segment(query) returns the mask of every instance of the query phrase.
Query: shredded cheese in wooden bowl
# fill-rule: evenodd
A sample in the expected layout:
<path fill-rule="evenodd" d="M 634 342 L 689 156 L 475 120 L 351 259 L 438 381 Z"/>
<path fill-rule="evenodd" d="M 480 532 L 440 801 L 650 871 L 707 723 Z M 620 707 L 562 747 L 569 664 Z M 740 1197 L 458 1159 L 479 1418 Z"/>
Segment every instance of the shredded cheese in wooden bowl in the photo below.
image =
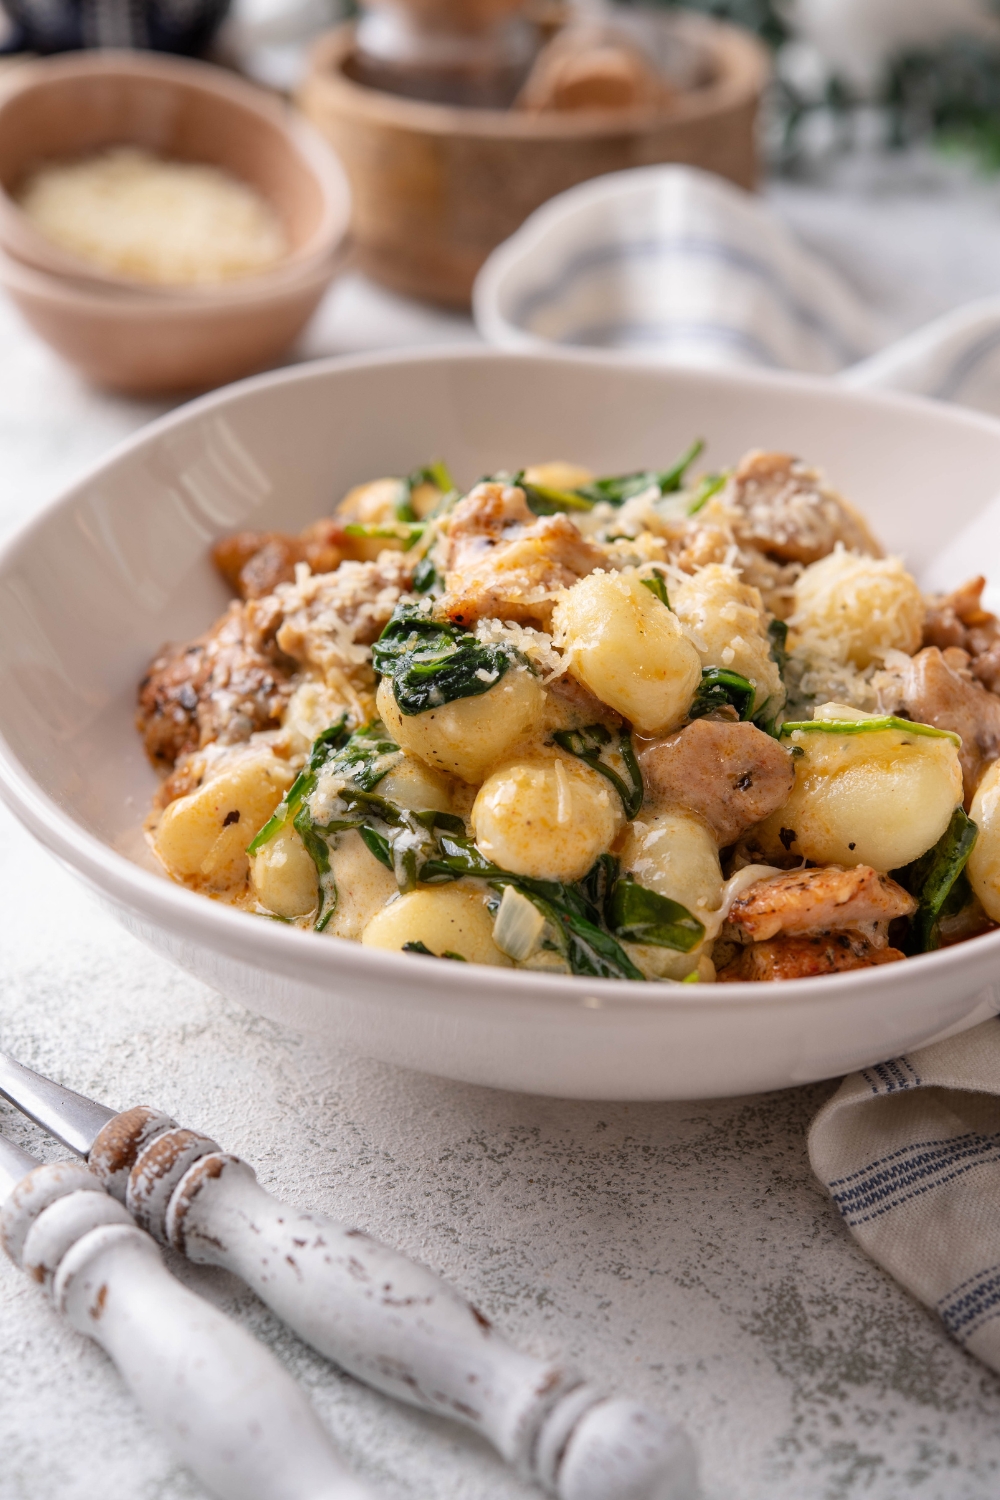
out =
<path fill-rule="evenodd" d="M 211 165 L 161 159 L 139 148 L 123 145 L 74 162 L 50 164 L 33 173 L 18 197 L 21 208 L 46 238 L 108 272 L 148 284 L 173 285 L 216 284 L 268 271 L 288 253 L 288 240 L 274 211 L 256 191 L 227 172 Z"/>

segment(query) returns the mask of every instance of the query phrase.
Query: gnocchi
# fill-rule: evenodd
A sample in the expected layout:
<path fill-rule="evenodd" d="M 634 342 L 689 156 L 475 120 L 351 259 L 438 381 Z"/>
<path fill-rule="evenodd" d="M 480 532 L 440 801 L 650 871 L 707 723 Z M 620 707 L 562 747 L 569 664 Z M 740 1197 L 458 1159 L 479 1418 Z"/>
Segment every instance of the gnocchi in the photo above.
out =
<path fill-rule="evenodd" d="M 898 720 L 895 726 L 870 730 L 836 729 L 836 723 L 885 723 L 877 717 L 838 705 L 824 705 L 814 723 L 830 723 L 829 730 L 806 725 L 787 736 L 795 758 L 795 782 L 787 803 L 758 827 L 757 840 L 765 854 L 774 857 L 791 854 L 822 864 L 867 865 L 883 873 L 902 868 L 918 858 L 941 839 L 964 793 L 956 736 L 915 732 Z"/>
<path fill-rule="evenodd" d="M 510 966 L 511 961 L 493 942 L 493 920 L 487 908 L 483 892 L 459 886 L 415 891 L 399 896 L 376 912 L 365 927 L 361 940 L 364 945 L 400 952 L 408 945 L 421 945 L 417 950 L 438 957 L 497 966 Z"/>
<path fill-rule="evenodd" d="M 317 870 L 298 832 L 291 825 L 283 827 L 278 834 L 250 858 L 250 876 L 252 888 L 260 905 L 275 915 L 288 920 L 306 916 L 317 908 Z"/>
<path fill-rule="evenodd" d="M 571 674 L 601 701 L 629 720 L 641 734 L 661 734 L 677 728 L 685 721 L 701 677 L 701 661 L 674 614 L 635 572 L 593 573 L 570 588 L 555 606 L 553 626 L 566 651 Z"/>
<path fill-rule="evenodd" d="M 482 786 L 472 807 L 471 822 L 477 845 L 488 859 L 502 868 L 537 879 L 570 882 L 579 880 L 590 870 L 598 856 L 609 849 L 624 821 L 620 797 L 601 775 L 569 757 L 536 758 L 513 762 L 494 771 Z"/>
<path fill-rule="evenodd" d="M 766 707 L 773 717 L 785 702 L 785 690 L 767 631 L 767 619 L 759 591 L 742 582 L 735 568 L 710 562 L 674 591 L 671 602 L 685 633 L 697 652 L 703 669 L 713 667 L 737 672 L 749 680 L 755 690 L 752 714 L 760 714 Z"/>
<path fill-rule="evenodd" d="M 968 860 L 968 875 L 973 889 L 988 917 L 1000 923 L 1000 760 L 990 766 L 979 785 L 970 807 L 970 817 L 978 829 L 978 837 Z"/>
<path fill-rule="evenodd" d="M 630 824 L 618 848 L 623 870 L 660 895 L 682 904 L 711 931 L 710 917 L 722 904 L 724 885 L 718 847 L 706 825 L 695 815 L 679 809 L 642 815 Z M 702 959 L 707 957 L 704 943 L 685 953 L 645 944 L 628 944 L 628 951 L 647 977 L 680 980 L 697 971 Z"/>
<path fill-rule="evenodd" d="M 170 879 L 254 914 L 376 949 L 459 963 L 521 968 L 543 986 L 555 975 L 668 983 L 771 982 L 884 964 L 1000 925 L 1000 623 L 982 607 L 982 579 L 943 599 L 926 599 L 899 559 L 885 556 L 856 513 L 819 474 L 793 455 L 753 451 L 729 476 L 696 474 L 697 443 L 674 465 L 602 476 L 565 459 L 487 475 L 463 494 L 441 462 L 359 486 L 298 538 L 264 531 L 221 540 L 213 555 L 240 597 L 204 637 L 160 652 L 140 687 L 140 727 L 164 781 L 146 827 L 151 847 Z"/>
<path fill-rule="evenodd" d="M 468 784 L 478 785 L 488 773 L 521 740 L 525 738 L 544 711 L 545 696 L 535 677 L 523 667 L 507 671 L 495 687 L 476 696 L 464 697 L 414 716 L 402 714 L 394 698 L 391 683 L 384 677 L 377 692 L 377 706 L 383 722 L 400 745 L 433 770 L 457 777 Z"/>
<path fill-rule="evenodd" d="M 222 763 L 200 788 L 171 802 L 162 814 L 151 840 L 156 854 L 173 877 L 185 880 L 209 892 L 224 892 L 244 887 L 250 870 L 246 847 L 267 821 L 295 777 L 289 766 L 268 751 L 245 753 Z"/>

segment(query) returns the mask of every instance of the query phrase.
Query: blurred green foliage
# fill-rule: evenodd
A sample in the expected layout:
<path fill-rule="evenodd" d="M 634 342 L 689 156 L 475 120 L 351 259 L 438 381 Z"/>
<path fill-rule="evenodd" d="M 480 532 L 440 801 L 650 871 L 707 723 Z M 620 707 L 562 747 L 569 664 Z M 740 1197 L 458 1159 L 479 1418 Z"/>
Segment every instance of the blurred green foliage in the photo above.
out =
<path fill-rule="evenodd" d="M 920 140 L 933 139 L 944 149 L 970 155 L 986 168 L 1000 171 L 1000 44 L 980 36 L 956 35 L 932 50 L 901 52 L 890 64 L 879 103 L 885 108 L 887 144 L 903 147 Z M 794 158 L 798 134 L 805 119 L 821 109 L 845 120 L 859 103 L 843 80 L 831 76 L 821 97 L 802 97 L 786 79 L 776 84 L 775 101 L 784 140 L 779 155 Z M 793 35 L 775 0 L 659 0 L 747 26 L 778 50 Z"/>
<path fill-rule="evenodd" d="M 742 25 L 756 32 L 772 45 L 777 46 L 786 40 L 790 30 L 780 16 L 778 8 L 769 0 L 667 0 L 667 3 L 677 3 L 686 8 Z"/>

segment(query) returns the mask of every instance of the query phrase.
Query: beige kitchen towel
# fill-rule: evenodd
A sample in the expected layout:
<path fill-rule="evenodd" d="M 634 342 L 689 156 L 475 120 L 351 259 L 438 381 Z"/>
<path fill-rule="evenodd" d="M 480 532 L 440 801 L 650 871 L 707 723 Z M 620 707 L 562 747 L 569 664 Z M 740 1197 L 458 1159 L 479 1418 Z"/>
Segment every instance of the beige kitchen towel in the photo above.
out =
<path fill-rule="evenodd" d="M 1000 1018 L 995 1018 L 963 1034 L 851 1075 L 814 1119 L 808 1139 L 811 1163 L 861 1247 L 919 1300 L 938 1313 L 949 1333 L 967 1350 L 1000 1371 Z"/>

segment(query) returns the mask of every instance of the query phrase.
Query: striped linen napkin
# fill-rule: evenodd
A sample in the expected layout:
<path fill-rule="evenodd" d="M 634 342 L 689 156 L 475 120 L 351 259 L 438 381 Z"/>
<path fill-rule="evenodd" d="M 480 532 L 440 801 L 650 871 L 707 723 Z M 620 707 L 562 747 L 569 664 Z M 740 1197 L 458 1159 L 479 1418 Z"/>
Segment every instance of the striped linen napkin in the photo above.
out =
<path fill-rule="evenodd" d="M 750 366 L 831 375 L 853 387 L 881 387 L 921 394 L 1000 414 L 1000 295 L 969 303 L 900 338 L 831 265 L 803 246 L 765 201 L 699 169 L 670 165 L 640 168 L 593 179 L 553 198 L 490 256 L 477 280 L 473 302 L 478 329 L 487 341 L 504 348 L 541 351 L 556 346 L 620 351 L 659 362 L 714 367 Z"/>
<path fill-rule="evenodd" d="M 861 1247 L 910 1292 L 939 1315 L 948 1332 L 969 1352 L 1000 1372 L 1000 1017 L 957 1036 L 849 1076 L 815 1118 L 808 1137 L 811 1163 Z"/>

